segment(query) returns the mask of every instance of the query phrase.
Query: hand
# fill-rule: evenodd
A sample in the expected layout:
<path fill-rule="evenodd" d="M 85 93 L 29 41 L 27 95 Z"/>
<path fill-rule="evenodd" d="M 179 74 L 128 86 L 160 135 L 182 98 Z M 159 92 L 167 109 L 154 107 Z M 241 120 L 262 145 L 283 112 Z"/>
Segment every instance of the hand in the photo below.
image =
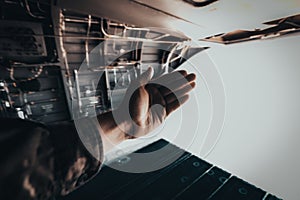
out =
<path fill-rule="evenodd" d="M 156 79 L 152 80 L 151 79 L 153 75 L 153 69 L 151 67 L 139 77 L 139 78 L 132 82 L 128 89 L 123 102 L 119 108 L 114 113 L 114 117 L 118 124 L 126 124 L 122 128 L 128 138 L 136 138 L 145 135 L 156 128 L 164 122 L 165 118 L 178 108 L 188 100 L 188 94 L 195 86 L 195 74 L 187 74 L 185 70 L 171 72 Z"/>

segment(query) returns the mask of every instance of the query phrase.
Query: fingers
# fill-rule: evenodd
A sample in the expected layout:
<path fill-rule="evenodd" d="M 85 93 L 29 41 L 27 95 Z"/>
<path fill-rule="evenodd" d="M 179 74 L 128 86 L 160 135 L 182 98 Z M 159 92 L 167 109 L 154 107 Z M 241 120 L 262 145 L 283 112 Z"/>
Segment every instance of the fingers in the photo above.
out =
<path fill-rule="evenodd" d="M 189 95 L 187 94 L 183 96 L 169 104 L 167 104 L 166 108 L 166 112 L 167 116 L 171 113 L 177 109 L 189 99 Z"/>
<path fill-rule="evenodd" d="M 187 101 L 189 97 L 188 93 L 195 87 L 196 83 L 195 84 L 196 75 L 192 73 L 188 74 L 184 69 L 180 71 L 172 72 L 172 73 L 164 75 L 156 79 L 149 82 L 145 87 L 149 94 L 150 100 L 150 106 L 158 104 L 163 106 L 166 110 L 166 114 L 168 115 L 172 112 L 179 108 L 181 105 Z"/>
<path fill-rule="evenodd" d="M 169 104 L 175 101 L 179 98 L 181 98 L 181 97 L 186 95 L 188 93 L 194 88 L 195 88 L 195 82 L 190 83 L 192 84 L 187 85 L 180 89 L 176 91 L 171 93 L 164 97 L 165 100 L 167 104 Z"/>
<path fill-rule="evenodd" d="M 178 70 L 180 71 L 175 71 L 168 74 L 163 75 L 155 80 L 151 81 L 154 83 L 158 84 L 160 83 L 167 84 L 174 81 L 179 80 L 187 76 L 188 75 L 186 71 L 184 70 Z"/>
<path fill-rule="evenodd" d="M 160 84 L 161 86 L 159 88 L 160 91 L 163 96 L 166 96 L 179 90 L 184 87 L 188 86 L 192 87 L 196 78 L 195 74 L 188 74 L 187 76 L 178 80 L 171 82 L 168 84 Z"/>
<path fill-rule="evenodd" d="M 166 108 L 166 114 L 168 115 L 179 107 L 188 100 L 188 93 L 195 87 L 195 83 L 196 75 L 192 73 L 190 74 L 183 70 L 179 71 L 173 72 L 172 73 L 164 75 L 150 82 L 146 85 L 146 89 L 149 93 L 151 98 L 151 104 L 160 104 Z M 161 93 L 158 96 L 157 92 Z"/>
<path fill-rule="evenodd" d="M 182 70 L 183 71 L 173 72 L 170 74 L 165 75 L 160 78 L 159 78 L 154 82 L 157 84 L 156 86 L 159 90 L 165 101 L 166 106 L 166 114 L 168 115 L 177 109 L 188 100 L 189 96 L 188 94 L 194 87 L 195 89 L 196 82 L 195 84 L 196 75 L 192 73 L 193 74 L 188 74 L 186 71 Z"/>
<path fill-rule="evenodd" d="M 151 79 L 153 77 L 154 71 L 152 67 L 149 67 L 143 74 L 142 73 L 138 79 L 139 84 L 144 85 L 148 83 Z"/>

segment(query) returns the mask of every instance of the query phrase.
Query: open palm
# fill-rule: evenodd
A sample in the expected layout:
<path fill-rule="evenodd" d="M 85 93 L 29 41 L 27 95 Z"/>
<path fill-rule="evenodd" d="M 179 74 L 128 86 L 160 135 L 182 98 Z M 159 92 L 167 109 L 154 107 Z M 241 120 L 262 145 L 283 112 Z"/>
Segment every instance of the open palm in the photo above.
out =
<path fill-rule="evenodd" d="M 189 74 L 184 70 L 172 72 L 159 77 L 159 78 L 152 80 L 151 79 L 153 75 L 153 69 L 151 67 L 136 80 L 132 82 L 128 89 L 123 102 L 117 112 L 117 117 L 127 120 L 127 124 L 126 133 L 130 139 L 145 135 L 163 123 L 166 117 L 188 100 L 188 94 L 195 86 L 195 74 Z"/>

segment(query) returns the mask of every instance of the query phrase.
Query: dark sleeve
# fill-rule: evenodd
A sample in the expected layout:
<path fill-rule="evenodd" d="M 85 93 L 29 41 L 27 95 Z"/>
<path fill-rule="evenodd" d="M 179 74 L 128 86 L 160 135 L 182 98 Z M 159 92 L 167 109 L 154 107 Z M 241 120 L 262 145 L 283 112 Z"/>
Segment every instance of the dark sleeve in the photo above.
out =
<path fill-rule="evenodd" d="M 102 146 L 100 136 L 96 129 L 90 129 L 91 124 L 90 120 L 84 119 L 83 123 L 85 126 L 85 142 L 91 141 L 90 147 L 86 147 L 83 143 L 80 137 L 73 121 L 56 124 L 47 127 L 41 124 L 29 121 L 14 119 L 0 119 L 0 199 L 49 199 L 54 196 L 67 194 L 80 186 L 96 175 L 100 168 L 102 157 Z"/>

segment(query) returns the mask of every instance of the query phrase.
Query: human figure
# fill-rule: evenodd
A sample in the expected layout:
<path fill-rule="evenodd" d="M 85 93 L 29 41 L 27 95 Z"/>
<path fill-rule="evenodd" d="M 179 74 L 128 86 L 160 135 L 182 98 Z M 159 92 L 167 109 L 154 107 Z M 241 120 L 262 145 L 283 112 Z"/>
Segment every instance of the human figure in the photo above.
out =
<path fill-rule="evenodd" d="M 88 118 L 80 119 L 81 128 L 76 127 L 73 121 L 57 123 L 47 126 L 40 123 L 27 120 L 0 118 L 0 147 L 1 151 L 0 156 L 0 199 L 49 199 L 54 196 L 67 194 L 86 182 L 97 174 L 100 168 L 103 156 L 109 149 L 127 139 L 136 138 L 145 135 L 163 123 L 166 117 L 188 100 L 188 94 L 195 86 L 195 74 L 189 74 L 185 71 L 175 71 L 152 80 L 153 73 L 153 69 L 150 68 L 138 78 L 132 82 L 128 89 L 123 102 L 118 109 L 97 116 L 97 126 Z M 87 132 L 87 140 L 83 143 L 78 135 L 78 130 Z M 90 149 L 93 149 L 96 155 L 92 155 Z M 90 142 L 88 148 L 86 142 Z"/>

